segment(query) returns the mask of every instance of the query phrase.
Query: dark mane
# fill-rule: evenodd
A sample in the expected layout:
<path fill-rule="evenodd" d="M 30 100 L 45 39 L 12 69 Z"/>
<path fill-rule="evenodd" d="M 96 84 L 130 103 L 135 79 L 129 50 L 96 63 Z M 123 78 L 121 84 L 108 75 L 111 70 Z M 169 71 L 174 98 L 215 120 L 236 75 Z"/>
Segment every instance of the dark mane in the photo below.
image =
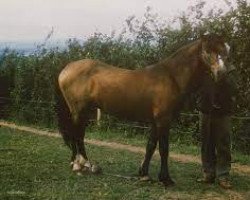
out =
<path fill-rule="evenodd" d="M 156 64 L 150 67 L 153 71 L 158 72 L 164 74 L 168 73 L 171 76 L 176 77 L 178 72 L 183 68 L 187 67 L 191 67 L 195 66 L 190 63 L 190 58 L 192 57 L 194 58 L 194 57 L 198 58 L 200 54 L 199 51 L 201 50 L 200 46 L 201 42 L 200 40 L 195 40 L 197 41 L 193 41 L 186 45 L 182 47 L 168 57 L 160 61 Z M 195 59 L 191 59 L 191 60 L 195 60 Z"/>
<path fill-rule="evenodd" d="M 169 60 L 174 59 L 178 59 L 176 58 L 180 56 L 182 57 L 186 55 L 190 55 L 190 52 L 187 50 L 190 49 L 195 46 L 200 44 L 200 40 L 195 40 L 197 41 L 193 41 L 180 48 L 168 57 L 165 59 L 161 61 L 164 62 L 164 63 L 168 61 Z"/>

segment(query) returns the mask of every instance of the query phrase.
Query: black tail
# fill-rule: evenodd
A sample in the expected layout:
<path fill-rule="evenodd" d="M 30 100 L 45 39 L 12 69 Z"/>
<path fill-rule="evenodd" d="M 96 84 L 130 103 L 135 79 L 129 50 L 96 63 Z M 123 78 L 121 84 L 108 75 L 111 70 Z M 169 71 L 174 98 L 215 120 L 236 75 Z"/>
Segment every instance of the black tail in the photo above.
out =
<path fill-rule="evenodd" d="M 63 138 L 65 143 L 71 150 L 75 151 L 76 149 L 76 145 L 79 135 L 76 133 L 79 133 L 79 127 L 73 122 L 69 108 L 65 100 L 59 87 L 58 81 L 56 79 L 56 105 L 55 107 L 57 115 L 58 121 L 58 125 L 59 131 L 61 134 Z"/>

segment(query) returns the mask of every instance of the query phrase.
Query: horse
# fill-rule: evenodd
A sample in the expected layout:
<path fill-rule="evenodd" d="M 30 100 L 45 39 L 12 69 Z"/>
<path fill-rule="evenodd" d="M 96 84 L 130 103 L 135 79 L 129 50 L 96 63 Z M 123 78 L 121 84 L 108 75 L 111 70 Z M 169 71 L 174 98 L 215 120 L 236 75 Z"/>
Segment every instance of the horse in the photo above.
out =
<path fill-rule="evenodd" d="M 143 160 L 139 168 L 139 177 L 149 177 L 149 169 L 150 161 L 159 142 L 159 152 L 161 160 L 160 169 L 158 176 L 159 181 L 166 186 L 175 184 L 169 173 L 168 163 L 169 151 L 169 129 L 175 115 L 182 100 L 192 92 L 196 90 L 197 86 L 201 85 L 204 76 L 212 76 L 216 82 L 218 72 L 226 69 L 225 63 L 229 53 L 229 46 L 225 41 L 223 37 L 213 34 L 202 36 L 179 49 L 170 56 L 154 64 L 141 69 L 132 70 L 116 67 L 97 60 L 89 59 L 78 60 L 70 63 L 59 73 L 57 82 L 59 89 L 61 100 L 61 105 L 58 112 L 58 120 L 59 130 L 65 142 L 72 151 L 71 163 L 73 172 L 80 172 L 85 169 L 93 167 L 88 158 L 85 148 L 84 140 L 86 127 L 88 124 L 90 114 L 93 110 L 100 109 L 106 113 L 122 118 L 128 119 L 134 121 L 146 122 L 151 124 L 152 129 L 150 132 L 146 147 L 146 152 Z"/>

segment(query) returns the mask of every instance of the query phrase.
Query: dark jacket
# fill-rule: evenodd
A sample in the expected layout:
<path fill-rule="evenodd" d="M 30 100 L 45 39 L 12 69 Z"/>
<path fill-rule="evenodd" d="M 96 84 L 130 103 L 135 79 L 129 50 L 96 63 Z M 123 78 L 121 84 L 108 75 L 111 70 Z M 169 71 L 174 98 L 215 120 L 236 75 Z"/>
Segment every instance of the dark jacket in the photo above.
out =
<path fill-rule="evenodd" d="M 229 115 L 232 113 L 233 105 L 233 101 L 235 98 L 236 92 L 236 88 L 235 71 L 236 70 L 232 69 L 229 71 L 219 75 L 218 80 L 219 81 L 215 82 L 210 74 L 207 74 L 206 78 L 203 81 L 202 88 L 201 86 L 200 104 L 200 108 L 201 112 L 206 114 L 223 115 Z"/>

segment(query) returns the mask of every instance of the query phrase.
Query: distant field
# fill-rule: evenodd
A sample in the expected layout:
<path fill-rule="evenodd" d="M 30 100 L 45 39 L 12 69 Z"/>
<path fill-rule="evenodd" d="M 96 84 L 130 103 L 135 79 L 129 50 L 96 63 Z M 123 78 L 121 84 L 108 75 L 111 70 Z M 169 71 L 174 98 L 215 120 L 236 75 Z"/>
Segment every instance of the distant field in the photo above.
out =
<path fill-rule="evenodd" d="M 235 186 L 232 191 L 225 191 L 219 188 L 216 184 L 209 186 L 199 184 L 195 182 L 196 178 L 200 176 L 200 165 L 196 163 L 180 163 L 172 160 L 170 163 L 170 170 L 173 177 L 176 181 L 176 186 L 166 189 L 156 181 L 157 174 L 159 166 L 159 161 L 156 157 L 152 161 L 150 172 L 155 181 L 152 183 L 139 181 L 116 177 L 114 175 L 132 176 L 137 173 L 138 167 L 142 158 L 141 154 L 132 153 L 124 150 L 116 150 L 90 145 L 86 145 L 89 155 L 94 161 L 98 161 L 105 173 L 101 175 L 91 175 L 77 176 L 70 171 L 69 164 L 70 153 L 60 138 L 53 138 L 24 133 L 5 128 L 0 128 L 0 199 L 85 199 L 170 199 L 250 199 L 250 175 L 240 174 L 233 172 L 232 177 Z"/>

